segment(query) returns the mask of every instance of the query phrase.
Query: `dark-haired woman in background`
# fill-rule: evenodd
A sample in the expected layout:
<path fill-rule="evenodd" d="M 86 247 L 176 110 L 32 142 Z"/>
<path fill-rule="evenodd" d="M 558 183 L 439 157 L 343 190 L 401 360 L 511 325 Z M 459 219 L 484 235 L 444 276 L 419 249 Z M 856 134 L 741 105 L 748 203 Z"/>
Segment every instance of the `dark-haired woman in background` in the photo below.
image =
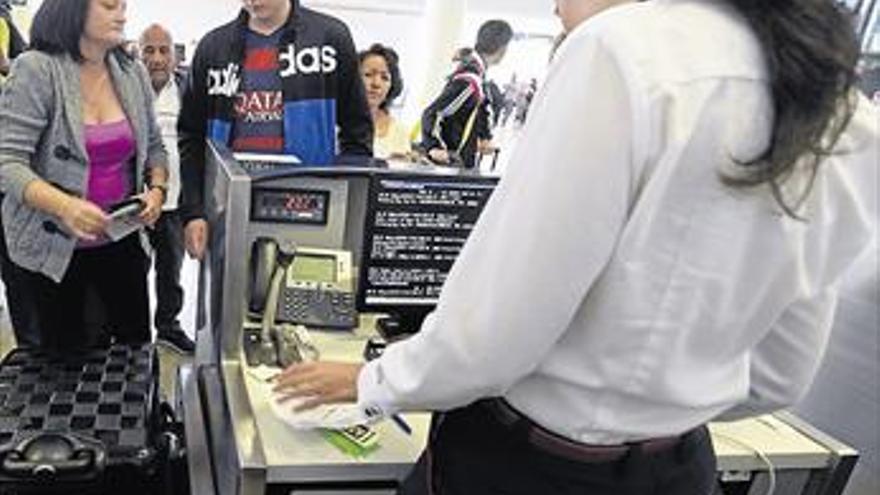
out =
<path fill-rule="evenodd" d="M 146 70 L 121 51 L 126 5 L 124 0 L 44 0 L 34 19 L 31 32 L 31 50 L 17 58 L 0 101 L 0 182 L 5 198 L 1 209 L 10 259 L 18 266 L 32 293 L 39 317 L 42 345 L 56 350 L 97 344 L 97 337 L 86 330 L 83 316 L 86 292 L 96 292 L 108 316 L 107 334 L 118 342 L 132 344 L 149 342 L 146 241 L 141 230 L 113 240 L 107 234 L 110 206 L 137 194 L 142 204 L 139 220 L 151 226 L 160 215 L 166 188 L 166 155 L 152 109 L 153 93 Z"/>
<path fill-rule="evenodd" d="M 375 158 L 404 158 L 410 156 L 411 144 L 409 133 L 406 127 L 398 122 L 389 112 L 390 104 L 403 92 L 403 82 L 399 67 L 398 54 L 391 48 L 377 43 L 372 45 L 368 50 L 359 53 L 360 72 L 363 80 L 375 130 L 373 149 Z"/>
<path fill-rule="evenodd" d="M 505 172 L 443 286 L 437 308 L 416 336 L 389 347 L 381 357 L 367 364 L 313 363 L 292 366 L 278 380 L 278 390 L 318 403 L 354 399 L 372 416 L 425 407 L 440 411 L 421 467 L 429 469 L 431 488 L 414 476 L 403 493 L 663 495 L 710 495 L 715 483 L 715 458 L 706 422 L 763 414 L 795 403 L 808 389 L 825 348 L 834 315 L 838 282 L 854 260 L 870 247 L 876 228 L 879 121 L 877 110 L 852 88 L 858 51 L 850 18 L 834 0 L 657 0 L 641 2 L 614 0 L 555 0 L 568 36 L 558 51 Z"/>

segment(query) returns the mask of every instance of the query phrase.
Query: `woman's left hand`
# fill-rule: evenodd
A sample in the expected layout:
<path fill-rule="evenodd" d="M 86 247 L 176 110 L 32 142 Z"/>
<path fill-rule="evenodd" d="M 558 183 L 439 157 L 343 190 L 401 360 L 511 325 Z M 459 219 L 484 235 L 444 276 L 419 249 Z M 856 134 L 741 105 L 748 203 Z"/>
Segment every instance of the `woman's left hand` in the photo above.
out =
<path fill-rule="evenodd" d="M 324 404 L 349 402 L 357 401 L 357 379 L 363 364 L 331 362 L 311 362 L 295 364 L 289 367 L 274 378 L 275 385 L 274 391 L 282 395 L 281 402 L 294 398 L 305 398 L 306 400 L 295 409 L 298 411 L 307 410 Z"/>
<path fill-rule="evenodd" d="M 140 220 L 145 224 L 152 227 L 159 218 L 162 212 L 162 207 L 164 203 L 164 195 L 163 191 L 157 188 L 152 188 L 140 195 L 140 197 L 144 204 L 144 207 L 139 216 Z"/>

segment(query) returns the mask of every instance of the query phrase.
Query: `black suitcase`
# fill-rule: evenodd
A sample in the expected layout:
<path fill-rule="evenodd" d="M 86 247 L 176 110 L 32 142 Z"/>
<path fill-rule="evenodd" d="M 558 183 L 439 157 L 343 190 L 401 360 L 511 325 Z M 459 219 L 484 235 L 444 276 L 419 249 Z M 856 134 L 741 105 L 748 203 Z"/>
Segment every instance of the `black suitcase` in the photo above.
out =
<path fill-rule="evenodd" d="M 27 349 L 15 349 L 0 362 L 0 495 L 64 494 L 91 495 L 117 494 L 138 495 L 168 493 L 161 483 L 163 466 L 167 463 L 167 452 L 163 444 L 158 392 L 158 356 L 151 344 L 138 347 L 114 346 L 108 349 L 58 355 Z"/>

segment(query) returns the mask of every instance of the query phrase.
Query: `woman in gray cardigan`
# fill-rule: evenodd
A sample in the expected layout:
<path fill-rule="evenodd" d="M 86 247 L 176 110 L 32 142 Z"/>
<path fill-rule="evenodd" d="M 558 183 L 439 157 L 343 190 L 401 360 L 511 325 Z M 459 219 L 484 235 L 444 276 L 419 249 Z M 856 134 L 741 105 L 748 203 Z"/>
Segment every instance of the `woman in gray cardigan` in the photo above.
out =
<path fill-rule="evenodd" d="M 97 334 L 84 326 L 85 293 L 96 293 L 107 313 L 107 335 L 122 343 L 137 344 L 150 340 L 147 286 L 147 249 L 142 229 L 114 240 L 108 233 L 111 206 L 136 195 L 140 201 L 139 222 L 151 226 L 160 214 L 166 188 L 166 156 L 152 107 L 153 94 L 146 71 L 121 50 L 125 20 L 125 0 L 45 0 L 35 16 L 31 33 L 32 50 L 17 58 L 0 101 L 0 186 L 3 195 L 2 220 L 10 258 L 19 268 L 38 313 L 42 345 L 53 350 L 95 345 Z"/>

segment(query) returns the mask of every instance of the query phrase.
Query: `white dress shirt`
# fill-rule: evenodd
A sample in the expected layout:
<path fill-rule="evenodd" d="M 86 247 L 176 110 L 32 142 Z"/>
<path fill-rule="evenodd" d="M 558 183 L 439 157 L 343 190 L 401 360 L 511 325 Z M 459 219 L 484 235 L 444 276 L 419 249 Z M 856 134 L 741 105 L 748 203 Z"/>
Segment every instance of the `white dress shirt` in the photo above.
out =
<path fill-rule="evenodd" d="M 180 175 L 180 163 L 177 140 L 177 121 L 180 108 L 180 92 L 172 74 L 168 82 L 162 90 L 156 97 L 154 104 L 157 120 L 168 156 L 168 187 L 166 200 L 163 206 L 164 211 L 177 210 L 181 188 Z"/>
<path fill-rule="evenodd" d="M 482 397 L 500 396 L 539 424 L 569 438 L 590 444 L 610 444 L 681 433 L 710 420 L 762 413 L 789 405 L 807 389 L 823 353 L 834 313 L 837 281 L 874 236 L 877 209 L 878 113 L 863 99 L 838 147 L 841 152 L 825 160 L 801 213 L 807 222 L 785 216 L 766 187 L 739 189 L 722 184 L 719 173 L 737 159 L 750 159 L 767 144 L 772 110 L 761 50 L 748 25 L 720 2 L 693 0 L 660 0 L 614 7 L 583 23 L 560 48 L 506 172 L 448 277 L 438 306 L 417 335 L 388 349 L 382 358 L 365 366 L 358 379 L 359 403 L 368 412 L 388 414 L 398 410 L 456 408 Z"/>

